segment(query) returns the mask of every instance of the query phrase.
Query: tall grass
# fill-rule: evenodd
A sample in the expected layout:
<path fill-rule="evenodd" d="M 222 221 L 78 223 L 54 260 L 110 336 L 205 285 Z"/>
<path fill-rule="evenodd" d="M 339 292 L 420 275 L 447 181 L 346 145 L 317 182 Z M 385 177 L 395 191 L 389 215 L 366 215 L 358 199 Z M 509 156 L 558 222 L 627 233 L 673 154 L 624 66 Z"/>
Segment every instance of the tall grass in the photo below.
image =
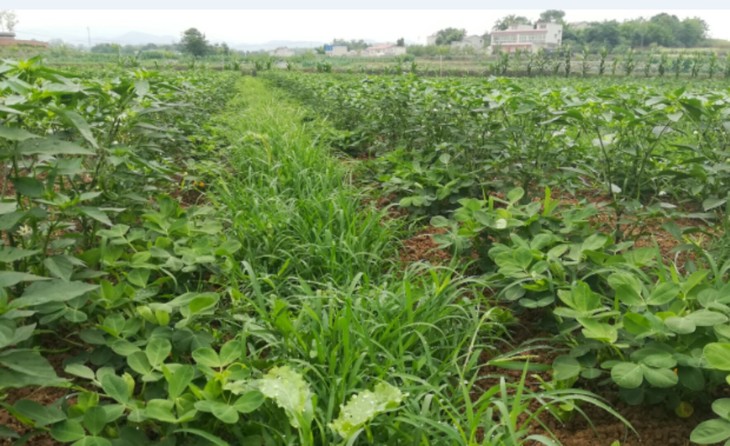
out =
<path fill-rule="evenodd" d="M 553 400 L 563 403 L 572 396 L 530 392 L 517 382 L 518 392 L 511 390 L 514 385 L 504 383 L 482 392 L 476 384 L 485 377 L 484 367 L 498 364 L 515 355 L 498 353 L 505 330 L 502 322 L 510 318 L 502 310 L 489 307 L 482 294 L 487 285 L 452 269 L 415 264 L 405 268 L 395 262 L 402 222 L 384 218 L 384 213 L 363 204 L 362 193 L 347 184 L 348 172 L 314 136 L 317 127 L 324 124 L 309 120 L 303 110 L 274 93 L 259 79 L 243 78 L 229 113 L 221 118 L 219 131 L 232 144 L 227 154 L 231 172 L 214 186 L 211 197 L 229 212 L 231 229 L 243 245 L 240 267 L 230 276 L 230 304 L 221 317 L 222 325 L 245 340 L 250 362 L 263 371 L 278 365 L 290 365 L 303 374 L 315 395 L 313 431 L 303 441 L 308 444 L 345 444 L 328 425 L 340 415 L 341 407 L 354 395 L 383 381 L 396 386 L 406 395 L 401 408 L 377 417 L 346 444 L 452 445 L 493 444 L 519 444 L 528 438 L 526 427 L 515 421 L 534 398 L 548 408 Z M 293 437 L 289 424 L 271 422 L 276 413 L 257 412 L 262 426 L 282 445 Z"/>

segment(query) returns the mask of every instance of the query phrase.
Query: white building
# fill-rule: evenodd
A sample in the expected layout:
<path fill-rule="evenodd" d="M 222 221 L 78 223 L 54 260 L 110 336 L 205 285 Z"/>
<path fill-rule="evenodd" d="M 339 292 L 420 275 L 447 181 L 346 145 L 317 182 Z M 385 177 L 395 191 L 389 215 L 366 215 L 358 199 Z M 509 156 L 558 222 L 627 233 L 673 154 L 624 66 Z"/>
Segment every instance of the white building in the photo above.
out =
<path fill-rule="evenodd" d="M 434 34 L 427 36 L 427 45 L 431 46 L 436 45 L 436 41 L 438 37 L 438 34 Z"/>
<path fill-rule="evenodd" d="M 406 50 L 405 46 L 398 46 L 394 44 L 388 43 L 383 44 L 379 44 L 373 45 L 365 49 L 362 53 L 363 56 L 371 57 L 394 56 L 405 55 L 407 51 Z"/>
<path fill-rule="evenodd" d="M 285 47 L 281 47 L 274 50 L 269 53 L 271 56 L 278 57 L 291 57 L 295 55 L 295 52 L 291 49 Z"/>
<path fill-rule="evenodd" d="M 549 23 L 539 23 L 535 25 L 514 25 L 507 30 L 492 32 L 490 49 L 493 53 L 498 49 L 505 52 L 515 52 L 519 50 L 523 50 L 535 53 L 541 48 L 548 50 L 556 49 L 561 45 L 563 27 L 561 24 Z"/>
<path fill-rule="evenodd" d="M 461 49 L 472 48 L 476 50 L 482 50 L 484 47 L 484 40 L 483 36 L 476 35 L 472 35 L 464 38 L 463 40 L 451 43 L 451 47 Z"/>
<path fill-rule="evenodd" d="M 330 56 L 347 56 L 348 54 L 348 47 L 346 46 L 339 46 L 325 45 L 325 55 Z"/>

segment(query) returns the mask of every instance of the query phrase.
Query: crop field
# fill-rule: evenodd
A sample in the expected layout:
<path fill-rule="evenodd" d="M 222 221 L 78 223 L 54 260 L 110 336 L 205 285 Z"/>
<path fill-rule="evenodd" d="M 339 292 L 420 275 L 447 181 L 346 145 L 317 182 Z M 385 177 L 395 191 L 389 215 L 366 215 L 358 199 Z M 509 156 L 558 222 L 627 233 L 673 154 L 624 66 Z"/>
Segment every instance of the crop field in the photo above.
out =
<path fill-rule="evenodd" d="M 257 76 L 203 67 L 159 71 L 110 65 L 104 69 L 51 67 L 32 59 L 0 62 L 0 410 L 0 445 L 136 446 L 141 445 L 466 445 L 649 445 L 730 444 L 730 84 L 723 80 L 580 78 L 425 78 L 410 74 L 376 76 L 261 70 Z"/>

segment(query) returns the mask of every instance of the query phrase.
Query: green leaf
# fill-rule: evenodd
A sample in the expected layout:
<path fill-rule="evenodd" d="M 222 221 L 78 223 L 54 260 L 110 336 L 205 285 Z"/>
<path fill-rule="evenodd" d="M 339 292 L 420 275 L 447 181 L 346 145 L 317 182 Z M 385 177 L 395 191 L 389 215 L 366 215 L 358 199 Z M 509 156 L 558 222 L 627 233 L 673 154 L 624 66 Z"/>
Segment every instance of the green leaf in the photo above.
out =
<path fill-rule="evenodd" d="M 19 142 L 34 138 L 38 138 L 38 136 L 31 133 L 25 130 L 20 128 L 10 127 L 0 125 L 0 138 L 3 139 Z"/>
<path fill-rule="evenodd" d="M 402 402 L 404 396 L 399 389 L 387 383 L 382 382 L 375 385 L 374 391 L 366 390 L 353 396 L 345 405 L 341 406 L 339 416 L 329 426 L 342 437 L 347 441 L 351 438 L 370 421 L 380 414 L 397 408 Z"/>
<path fill-rule="evenodd" d="M 107 439 L 102 437 L 92 436 L 87 436 L 70 445 L 73 446 L 112 446 L 111 441 Z"/>
<path fill-rule="evenodd" d="M 563 355 L 555 358 L 552 365 L 553 369 L 553 375 L 554 379 L 559 381 L 571 379 L 579 375 L 582 368 L 579 362 L 571 356 Z"/>
<path fill-rule="evenodd" d="M 39 282 L 32 284 L 28 287 L 20 298 L 16 299 L 11 302 L 11 307 L 16 308 L 22 308 L 32 306 L 45 304 L 51 302 L 65 302 L 85 294 L 98 288 L 99 286 L 77 281 L 66 282 L 58 279 L 49 281 Z"/>
<path fill-rule="evenodd" d="M 199 401 L 194 404 L 196 409 L 202 412 L 212 413 L 217 418 L 223 422 L 229 424 L 233 424 L 237 422 L 239 418 L 238 412 L 235 407 L 218 401 Z"/>
<path fill-rule="evenodd" d="M 658 285 L 653 289 L 647 300 L 647 304 L 655 306 L 665 305 L 675 299 L 679 295 L 680 291 L 679 287 L 675 284 L 670 282 L 666 282 Z"/>
<path fill-rule="evenodd" d="M 718 370 L 730 372 L 730 343 L 708 343 L 703 350 L 703 354 L 709 366 L 710 367 Z"/>
<path fill-rule="evenodd" d="M 19 143 L 19 151 L 24 155 L 45 155 L 49 156 L 64 155 L 92 155 L 96 154 L 92 151 L 72 142 L 51 138 L 37 139 L 27 140 Z"/>
<path fill-rule="evenodd" d="M 715 444 L 730 439 L 730 421 L 719 419 L 711 419 L 701 423 L 691 432 L 690 441 L 702 445 Z"/>
<path fill-rule="evenodd" d="M 676 366 L 677 362 L 671 353 L 657 348 L 648 347 L 636 351 L 631 354 L 631 360 L 644 364 L 648 366 L 659 368 L 671 368 Z"/>
<path fill-rule="evenodd" d="M 728 317 L 720 313 L 714 311 L 702 309 L 689 314 L 685 318 L 692 321 L 696 326 L 701 327 L 710 327 L 723 324 L 728 321 Z"/>
<path fill-rule="evenodd" d="M 705 378 L 703 373 L 700 369 L 693 367 L 679 367 L 678 372 L 679 382 L 685 387 L 691 390 L 697 391 L 701 391 L 705 389 L 706 383 Z"/>
<path fill-rule="evenodd" d="M 192 381 L 195 375 L 195 370 L 193 366 L 187 365 L 183 365 L 174 368 L 171 366 L 163 366 L 162 370 L 165 378 L 168 383 L 168 393 L 169 399 L 174 399 L 178 398 Z"/>
<path fill-rule="evenodd" d="M 15 248 L 11 246 L 0 246 L 0 262 L 8 263 L 23 259 L 37 254 L 42 251 L 38 249 L 29 250 L 29 249 Z"/>
<path fill-rule="evenodd" d="M 94 407 L 90 408 L 84 413 L 83 422 L 84 427 L 93 435 L 98 435 L 104 428 L 107 422 L 105 410 L 99 406 Z"/>
<path fill-rule="evenodd" d="M 238 412 L 246 414 L 254 411 L 260 407 L 263 403 L 265 399 L 264 395 L 257 390 L 252 390 L 244 393 L 232 404 Z"/>
<path fill-rule="evenodd" d="M 102 388 L 107 395 L 116 401 L 123 404 L 127 404 L 131 398 L 132 392 L 124 379 L 114 374 L 107 374 L 102 377 L 101 382 Z"/>
<path fill-rule="evenodd" d="M 312 394 L 308 385 L 302 376 L 287 366 L 272 368 L 263 378 L 256 381 L 256 385 L 263 395 L 270 399 L 273 399 L 278 406 L 284 410 L 292 426 L 296 428 L 303 427 L 302 422 L 310 424 L 313 418 Z"/>
<path fill-rule="evenodd" d="M 611 376 L 615 383 L 623 388 L 631 389 L 638 388 L 643 381 L 643 373 L 642 366 L 638 364 L 626 362 L 622 362 L 613 366 L 611 370 Z"/>
<path fill-rule="evenodd" d="M 81 134 L 94 148 L 98 148 L 98 145 L 87 121 L 80 115 L 74 111 L 56 108 L 55 111 L 65 118 L 66 121 L 70 123 L 79 130 Z"/>
<path fill-rule="evenodd" d="M 726 419 L 726 420 L 730 421 L 730 398 L 722 398 L 715 400 L 712 404 L 712 411 L 722 418 Z"/>
<path fill-rule="evenodd" d="M 693 333 L 696 329 L 696 324 L 692 320 L 685 317 L 678 317 L 675 316 L 667 318 L 664 322 L 665 324 L 672 332 L 680 334 L 686 334 Z"/>
<path fill-rule="evenodd" d="M 197 364 L 213 368 L 217 368 L 222 367 L 221 361 L 217 353 L 213 349 L 208 347 L 205 347 L 194 350 L 192 353 L 193 358 Z"/>
<path fill-rule="evenodd" d="M 81 377 L 88 380 L 95 380 L 95 375 L 94 371 L 90 368 L 82 364 L 70 364 L 64 368 L 64 372 L 76 376 Z"/>
<path fill-rule="evenodd" d="M 600 249 L 604 247 L 608 241 L 608 237 L 602 234 L 597 233 L 590 236 L 584 240 L 581 247 L 581 251 L 587 251 L 585 250 L 595 251 Z"/>
<path fill-rule="evenodd" d="M 622 303 L 632 306 L 640 306 L 644 304 L 641 296 L 642 288 L 643 288 L 641 283 L 634 275 L 620 271 L 609 276 L 607 280 L 609 286 L 614 289 L 617 296 Z"/>
<path fill-rule="evenodd" d="M 515 203 L 519 201 L 525 194 L 525 190 L 522 188 L 518 187 L 511 190 L 507 193 L 507 198 L 510 203 Z"/>
<path fill-rule="evenodd" d="M 28 339 L 32 336 L 36 326 L 36 324 L 27 325 L 25 326 L 17 327 L 16 324 L 9 321 L 0 320 L 0 349 L 15 345 Z"/>
<path fill-rule="evenodd" d="M 98 208 L 88 207 L 77 207 L 78 211 L 84 215 L 93 219 L 101 223 L 110 227 L 113 225 L 107 214 Z"/>
<path fill-rule="evenodd" d="M 70 257 L 63 255 L 47 257 L 43 263 L 50 274 L 65 281 L 70 281 L 74 268 L 74 262 L 68 258 Z"/>
<path fill-rule="evenodd" d="M 654 368 L 642 364 L 642 368 L 644 379 L 650 384 L 655 387 L 662 388 L 667 388 L 675 386 L 679 380 L 678 376 L 671 369 L 665 368 Z"/>
<path fill-rule="evenodd" d="M 240 341 L 236 340 L 232 340 L 225 343 L 221 348 L 219 354 L 220 360 L 222 365 L 226 366 L 232 363 L 241 358 L 242 354 L 242 345 Z"/>
<path fill-rule="evenodd" d="M 65 419 L 67 417 L 60 408 L 56 406 L 44 406 L 35 401 L 27 400 L 20 400 L 13 405 L 13 410 L 22 416 L 33 420 L 35 427 L 42 427 L 54 424 Z"/>
<path fill-rule="evenodd" d="M 23 196 L 33 198 L 39 198 L 43 196 L 45 188 L 44 184 L 40 181 L 34 178 L 26 177 L 12 179 L 13 185 L 18 193 Z"/>
<path fill-rule="evenodd" d="M 200 437 L 208 441 L 216 446 L 230 446 L 230 444 L 222 439 L 208 432 L 197 429 L 188 428 L 184 429 L 179 429 L 173 432 L 178 433 L 187 433 L 195 435 Z"/>
<path fill-rule="evenodd" d="M 170 400 L 158 399 L 149 400 L 145 409 L 145 413 L 147 417 L 160 421 L 168 423 L 176 423 L 177 419 L 173 413 L 174 406 L 174 402 Z"/>
<path fill-rule="evenodd" d="M 57 441 L 67 443 L 79 440 L 85 436 L 85 431 L 80 422 L 70 420 L 66 420 L 53 426 L 50 431 L 50 435 Z"/>
<path fill-rule="evenodd" d="M 41 385 L 49 385 L 62 382 L 57 376 L 53 368 L 48 361 L 37 352 L 30 350 L 17 349 L 0 352 L 0 365 L 14 371 L 31 378 L 31 382 Z M 27 384 L 5 381 L 0 379 L 0 388 L 7 387 L 22 387 Z"/>
<path fill-rule="evenodd" d="M 13 286 L 21 282 L 30 281 L 38 281 L 49 280 L 49 278 L 35 275 L 27 273 L 11 271 L 0 271 L 0 287 L 4 288 Z"/>
<path fill-rule="evenodd" d="M 728 198 L 711 197 L 704 200 L 702 204 L 703 208 L 705 212 L 719 207 L 725 204 Z"/>
<path fill-rule="evenodd" d="M 618 340 L 618 329 L 614 326 L 591 319 L 583 318 L 578 318 L 578 321 L 583 325 L 582 334 L 588 338 L 594 339 L 613 344 Z"/>
<path fill-rule="evenodd" d="M 164 338 L 157 337 L 150 339 L 145 349 L 145 354 L 149 362 L 152 367 L 158 367 L 163 363 L 170 353 L 172 349 L 170 341 Z"/>

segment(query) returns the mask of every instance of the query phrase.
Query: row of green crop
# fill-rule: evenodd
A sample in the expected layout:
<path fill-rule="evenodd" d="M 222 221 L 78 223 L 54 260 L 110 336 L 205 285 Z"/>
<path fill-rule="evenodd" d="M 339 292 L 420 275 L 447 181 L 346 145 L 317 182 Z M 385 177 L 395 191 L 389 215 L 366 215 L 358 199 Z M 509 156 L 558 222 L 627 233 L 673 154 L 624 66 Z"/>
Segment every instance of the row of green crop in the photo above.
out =
<path fill-rule="evenodd" d="M 530 436 L 530 426 L 543 411 L 559 415 L 558 406 L 580 401 L 606 406 L 587 392 L 546 387 L 536 391 L 497 379 L 473 402 L 472 389 L 485 378 L 481 358 L 489 351 L 489 365 L 524 365 L 498 353 L 496 343 L 510 314 L 487 306 L 479 296 L 484 283 L 458 277 L 452 269 L 418 265 L 403 271 L 393 261 L 400 223 L 382 220 L 384 212 L 361 207 L 362 193 L 344 185 L 347 171 L 314 136 L 330 128 L 311 119 L 251 77 L 237 81 L 226 73 L 121 71 L 70 73 L 52 69 L 33 61 L 5 62 L 0 71 L 0 153 L 4 166 L 0 221 L 3 244 L 0 255 L 0 405 L 24 427 L 22 432 L 0 425 L 0 435 L 17 444 L 33 443 L 41 434 L 72 445 L 337 444 L 515 444 L 533 439 L 549 442 L 548 437 Z M 50 405 L 17 397 L 38 386 L 65 389 Z M 225 113 L 210 120 L 228 102 Z"/>
<path fill-rule="evenodd" d="M 273 80 L 311 105 L 341 130 L 325 136 L 351 154 L 369 153 L 377 158 L 367 164 L 383 193 L 395 195 L 401 207 L 432 217 L 431 224 L 446 231 L 435 240 L 478 268 L 499 301 L 511 305 L 515 312 L 548 309 L 551 316 L 544 328 L 552 331 L 563 348 L 553 365 L 554 386 L 563 387 L 590 380 L 619 387 L 621 396 L 630 404 L 665 404 L 682 416 L 689 416 L 695 407 L 707 404 L 728 379 L 730 351 L 729 257 L 727 253 L 728 151 L 730 91 L 713 85 L 677 86 L 612 85 L 595 81 L 573 85 L 491 79 L 487 81 L 427 80 L 410 77 L 341 77 L 278 75 Z M 702 423 L 692 434 L 692 441 L 707 445 L 730 438 L 729 399 L 717 399 L 712 405 L 719 418 Z M 680 242 L 676 251 L 663 253 L 658 246 L 635 248 L 634 231 L 656 216 Z M 567 205 L 551 195 L 556 191 L 593 194 L 600 191 L 595 204 L 577 201 Z M 698 223 L 680 226 L 675 217 L 718 221 L 710 232 Z M 694 260 L 684 262 L 672 255 L 691 251 Z M 607 215 L 610 228 L 602 222 Z"/>

